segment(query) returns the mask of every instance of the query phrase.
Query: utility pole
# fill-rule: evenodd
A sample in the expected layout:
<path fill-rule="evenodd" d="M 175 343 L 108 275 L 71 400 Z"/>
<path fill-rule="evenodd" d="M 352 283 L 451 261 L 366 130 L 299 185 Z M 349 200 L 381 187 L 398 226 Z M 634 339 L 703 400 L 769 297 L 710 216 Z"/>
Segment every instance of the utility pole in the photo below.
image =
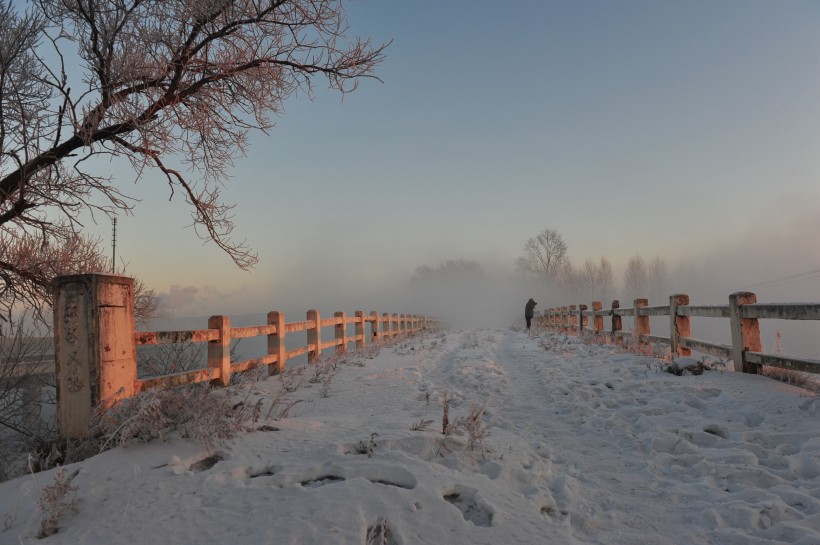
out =
<path fill-rule="evenodd" d="M 111 271 L 114 275 L 116 271 L 116 259 L 117 225 L 117 218 L 115 215 L 112 219 L 113 224 L 112 245 L 112 269 Z"/>

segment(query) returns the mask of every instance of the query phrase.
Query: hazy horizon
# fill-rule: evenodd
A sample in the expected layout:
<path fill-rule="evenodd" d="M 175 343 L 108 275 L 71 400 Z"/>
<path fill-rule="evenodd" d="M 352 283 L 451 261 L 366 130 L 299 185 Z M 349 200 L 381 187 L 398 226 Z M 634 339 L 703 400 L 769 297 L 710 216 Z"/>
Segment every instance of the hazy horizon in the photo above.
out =
<path fill-rule="evenodd" d="M 671 3 L 636 0 L 614 3 L 545 2 L 526 0 L 500 10 L 494 1 L 396 3 L 366 0 L 344 3 L 352 32 L 390 45 L 376 80 L 367 80 L 342 100 L 317 79 L 312 101 L 302 93 L 289 99 L 269 134 L 251 133 L 246 155 L 231 166 L 223 194 L 235 207 L 236 236 L 259 253 L 260 264 L 250 272 L 241 272 L 219 248 L 201 242 L 189 227 L 189 209 L 158 172 L 146 171 L 135 185 L 132 167 L 124 161 L 98 162 L 124 192 L 137 198 L 133 215 L 118 218 L 118 262 L 171 302 L 177 315 L 262 313 L 274 308 L 436 313 L 462 324 L 505 325 L 521 314 L 525 300 L 534 296 L 541 309 L 570 302 L 559 293 L 517 282 L 513 264 L 528 238 L 548 227 L 563 235 L 572 264 L 607 257 L 620 284 L 629 257 L 663 258 L 679 279 L 670 289 L 711 305 L 721 303 L 734 291 L 749 289 L 766 301 L 820 300 L 820 274 L 771 283 L 820 268 L 820 69 L 820 5 L 811 1 L 711 0 Z M 443 290 L 410 286 L 416 268 L 459 259 L 479 263 L 485 278 Z M 89 233 L 109 244 L 112 225 L 101 217 L 84 221 Z"/>

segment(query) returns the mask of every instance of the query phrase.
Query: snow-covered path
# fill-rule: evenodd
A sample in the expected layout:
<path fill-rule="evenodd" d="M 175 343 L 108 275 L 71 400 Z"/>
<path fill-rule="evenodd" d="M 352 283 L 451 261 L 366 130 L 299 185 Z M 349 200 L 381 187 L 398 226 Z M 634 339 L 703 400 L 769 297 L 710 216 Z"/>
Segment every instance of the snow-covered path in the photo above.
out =
<path fill-rule="evenodd" d="M 62 517 L 59 532 L 47 538 L 51 543 L 117 544 L 195 543 L 472 544 L 524 543 L 541 544 L 725 544 L 790 543 L 820 545 L 820 402 L 814 394 L 761 377 L 716 371 L 680 377 L 661 372 L 658 361 L 621 352 L 614 347 L 585 345 L 573 338 L 508 330 L 465 330 L 412 338 L 382 349 L 378 356 L 350 355 L 339 362 L 328 386 L 311 369 L 247 384 L 231 394 L 239 400 L 270 402 L 289 382 L 291 408 L 286 418 L 266 422 L 277 430 L 247 432 L 212 451 L 178 438 L 118 448 L 67 468 L 77 489 L 73 508 Z M 37 503 L 41 489 L 53 479 L 53 470 L 0 484 L 1 544 L 40 543 L 34 536 L 41 516 Z M 482 422 L 491 431 L 482 448 L 467 449 L 467 437 L 441 435 L 444 393 L 450 401 L 450 421 L 466 416 L 472 407 L 488 403 Z M 423 430 L 411 429 L 428 420 Z"/>

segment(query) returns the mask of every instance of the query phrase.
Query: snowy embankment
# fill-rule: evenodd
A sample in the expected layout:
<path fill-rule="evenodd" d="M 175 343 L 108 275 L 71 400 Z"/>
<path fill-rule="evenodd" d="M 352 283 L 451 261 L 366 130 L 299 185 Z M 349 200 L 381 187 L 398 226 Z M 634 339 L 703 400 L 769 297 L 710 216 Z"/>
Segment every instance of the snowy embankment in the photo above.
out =
<path fill-rule="evenodd" d="M 243 434 L 212 451 L 177 438 L 118 448 L 65 468 L 75 487 L 73 508 L 60 517 L 59 531 L 44 542 L 88 544 L 368 544 L 671 544 L 820 543 L 820 403 L 815 394 L 762 377 L 717 371 L 679 377 L 659 371 L 658 361 L 557 336 L 502 330 L 470 330 L 413 338 L 383 349 L 375 358 L 351 355 L 337 366 L 331 381 L 310 382 L 311 372 L 243 384 L 233 395 L 250 403 L 262 398 L 261 415 L 286 384 L 293 389 L 281 407 L 298 401 L 281 420 L 268 420 L 266 430 Z M 0 544 L 41 543 L 35 537 L 42 514 L 37 505 L 43 487 L 53 481 L 54 470 L 0 484 Z M 450 401 L 450 421 L 467 415 L 471 407 L 488 402 L 482 421 L 491 431 L 481 447 L 467 448 L 468 436 L 441 436 L 444 393 Z M 423 431 L 410 429 L 426 420 L 433 420 Z"/>

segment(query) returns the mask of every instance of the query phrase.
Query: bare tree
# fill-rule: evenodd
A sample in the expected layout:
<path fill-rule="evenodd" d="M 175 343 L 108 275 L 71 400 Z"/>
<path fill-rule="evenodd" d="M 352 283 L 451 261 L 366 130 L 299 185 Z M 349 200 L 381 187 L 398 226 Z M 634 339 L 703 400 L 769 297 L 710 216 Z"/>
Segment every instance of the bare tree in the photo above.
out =
<path fill-rule="evenodd" d="M 16 326 L 8 332 L 8 336 L 0 336 L 0 481 L 20 475 L 25 468 L 26 452 L 54 437 L 56 430 L 56 419 L 43 416 L 45 405 L 55 405 L 55 378 L 51 370 L 54 364 L 46 359 L 53 348 L 50 337 L 38 337 L 32 332 Z"/>
<path fill-rule="evenodd" d="M 94 251 L 94 241 L 77 242 L 81 215 L 131 213 L 132 202 L 109 177 L 93 171 L 93 157 L 122 157 L 131 161 L 138 179 L 145 168 L 156 168 L 165 176 L 171 198 L 180 193 L 191 206 L 194 227 L 202 238 L 215 242 L 242 270 L 252 267 L 258 259 L 243 241 L 233 240 L 232 206 L 223 201 L 219 192 L 234 158 L 244 153 L 250 129 L 272 129 L 271 115 L 283 112 L 283 102 L 299 89 L 312 97 L 315 76 L 324 76 L 330 87 L 344 93 L 354 90 L 361 78 L 374 77 L 374 69 L 382 59 L 384 47 L 350 36 L 341 0 L 31 0 L 25 13 L 19 13 L 10 1 L 0 0 L 0 246 L 16 247 L 0 259 L 0 294 L 14 291 L 25 299 L 36 292 L 38 297 L 48 290 L 50 264 L 43 269 L 40 258 L 25 258 L 24 249 L 49 255 L 75 243 Z M 64 270 L 82 269 L 83 257 Z"/>
<path fill-rule="evenodd" d="M 657 255 L 649 264 L 648 269 L 648 284 L 649 296 L 651 300 L 662 301 L 670 295 L 667 291 L 668 285 L 669 270 L 665 260 Z"/>
<path fill-rule="evenodd" d="M 14 333 L 16 326 L 22 322 L 13 316 L 13 310 L 23 308 L 31 313 L 32 322 L 36 325 L 46 325 L 49 321 L 46 312 L 50 306 L 52 281 L 57 275 L 76 274 L 87 272 L 105 272 L 116 270 L 108 257 L 101 252 L 99 240 L 86 238 L 79 234 L 68 238 L 60 245 L 42 244 L 34 237 L 15 237 L 16 231 L 0 231 L 0 323 L 5 322 L 10 334 Z M 153 290 L 149 290 L 139 279 L 135 279 L 134 289 L 135 303 L 135 320 L 142 323 L 153 315 L 158 303 Z"/>
<path fill-rule="evenodd" d="M 521 278 L 521 280 L 527 280 L 532 278 L 536 276 L 535 271 L 533 271 L 529 261 L 526 257 L 520 256 L 514 260 L 515 268 L 515 272 L 517 276 Z"/>
<path fill-rule="evenodd" d="M 545 229 L 526 241 L 524 248 L 525 256 L 530 270 L 535 271 L 549 283 L 556 278 L 567 258 L 567 246 L 560 233 L 552 229 Z"/>
<path fill-rule="evenodd" d="M 557 276 L 558 281 L 565 296 L 569 297 L 574 300 L 580 299 L 583 294 L 581 286 L 580 273 L 574 265 L 569 260 L 565 260 L 562 264 L 558 273 Z"/>
<path fill-rule="evenodd" d="M 479 280 L 484 277 L 484 269 L 478 262 L 464 259 L 458 259 L 454 260 L 446 260 L 436 267 L 431 267 L 424 265 L 417 267 L 414 274 L 411 278 L 411 285 L 418 286 L 424 286 L 438 283 L 441 284 L 455 284 L 465 282 Z"/>
<path fill-rule="evenodd" d="M 581 292 L 585 304 L 592 301 L 596 294 L 600 273 L 598 266 L 593 260 L 588 258 L 579 269 L 579 277 Z"/>
<path fill-rule="evenodd" d="M 628 261 L 624 277 L 624 288 L 625 294 L 631 301 L 638 297 L 646 296 L 646 291 L 648 279 L 646 266 L 644 261 L 639 255 L 635 255 Z"/>
<path fill-rule="evenodd" d="M 598 296 L 604 304 L 610 303 L 615 296 L 614 271 L 611 264 L 607 258 L 602 256 L 599 261 L 598 282 Z"/>

